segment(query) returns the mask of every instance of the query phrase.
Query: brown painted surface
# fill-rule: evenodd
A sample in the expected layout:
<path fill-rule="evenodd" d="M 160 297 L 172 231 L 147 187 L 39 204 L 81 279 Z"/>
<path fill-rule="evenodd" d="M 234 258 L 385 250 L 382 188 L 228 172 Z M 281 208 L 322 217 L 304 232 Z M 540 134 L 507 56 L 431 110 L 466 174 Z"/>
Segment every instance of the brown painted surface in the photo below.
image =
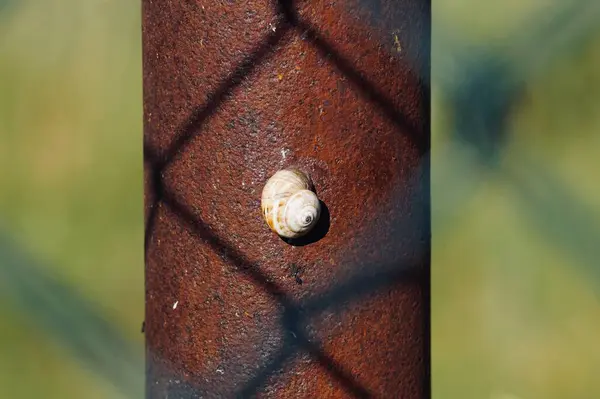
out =
<path fill-rule="evenodd" d="M 242 397 L 281 398 L 424 398 L 429 396 L 428 306 L 430 233 L 429 216 L 429 1 L 421 0 L 279 2 L 275 1 L 173 1 L 143 0 L 143 16 L 146 219 L 146 288 L 147 394 L 149 398 L 219 398 Z M 263 185 L 276 170 L 295 165 L 309 174 L 326 209 L 316 229 L 306 238 L 289 243 L 274 235 L 261 217 L 260 196 Z"/>

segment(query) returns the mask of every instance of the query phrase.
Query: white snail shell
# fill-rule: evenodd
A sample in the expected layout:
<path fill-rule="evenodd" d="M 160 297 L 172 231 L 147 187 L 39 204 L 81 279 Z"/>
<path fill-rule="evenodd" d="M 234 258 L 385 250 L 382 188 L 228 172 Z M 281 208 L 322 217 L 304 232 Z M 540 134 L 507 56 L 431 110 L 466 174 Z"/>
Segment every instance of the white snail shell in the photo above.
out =
<path fill-rule="evenodd" d="M 305 235 L 316 225 L 321 213 L 321 205 L 314 191 L 310 178 L 302 172 L 296 169 L 285 169 L 277 172 L 268 180 L 262 191 L 261 206 L 264 219 L 272 230 L 282 237 L 287 238 L 296 238 Z"/>

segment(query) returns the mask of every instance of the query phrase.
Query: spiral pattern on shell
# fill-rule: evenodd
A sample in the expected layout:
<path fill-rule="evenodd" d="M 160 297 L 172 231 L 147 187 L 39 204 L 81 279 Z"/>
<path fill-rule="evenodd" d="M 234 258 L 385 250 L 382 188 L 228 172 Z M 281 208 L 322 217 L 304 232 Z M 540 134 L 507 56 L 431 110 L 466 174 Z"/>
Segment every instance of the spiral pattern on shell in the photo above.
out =
<path fill-rule="evenodd" d="M 302 172 L 296 169 L 285 169 L 277 172 L 268 180 L 262 191 L 261 206 L 264 219 L 272 230 L 282 237 L 289 238 L 297 238 L 306 234 L 317 224 L 321 211 L 321 205 L 316 195 L 310 178 Z"/>

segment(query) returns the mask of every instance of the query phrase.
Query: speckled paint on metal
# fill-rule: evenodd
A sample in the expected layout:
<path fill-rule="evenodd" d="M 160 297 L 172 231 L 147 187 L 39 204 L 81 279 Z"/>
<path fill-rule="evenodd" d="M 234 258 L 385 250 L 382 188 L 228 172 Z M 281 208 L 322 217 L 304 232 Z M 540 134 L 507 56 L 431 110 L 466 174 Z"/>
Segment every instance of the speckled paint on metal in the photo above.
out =
<path fill-rule="evenodd" d="M 190 1 L 184 2 L 143 0 L 144 147 L 145 159 L 147 397 L 152 398 L 218 398 L 241 397 L 282 398 L 344 398 L 348 397 L 423 398 L 429 396 L 429 298 L 430 225 L 429 216 L 429 55 L 430 3 L 424 0 L 378 1 Z M 260 196 L 263 185 L 276 170 L 293 165 L 310 174 L 325 209 L 317 227 L 305 238 L 286 242 L 272 232 L 261 217 Z"/>

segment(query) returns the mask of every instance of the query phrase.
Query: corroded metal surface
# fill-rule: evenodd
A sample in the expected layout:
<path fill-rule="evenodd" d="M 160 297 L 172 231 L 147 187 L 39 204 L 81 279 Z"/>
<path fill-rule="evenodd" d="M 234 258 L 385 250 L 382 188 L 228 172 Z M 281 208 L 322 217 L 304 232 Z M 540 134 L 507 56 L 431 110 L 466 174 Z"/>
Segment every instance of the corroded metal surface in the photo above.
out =
<path fill-rule="evenodd" d="M 381 1 L 319 1 L 177 2 L 144 0 L 143 7 L 144 92 L 146 211 L 146 332 L 148 360 L 148 398 L 207 397 L 324 398 L 369 397 L 423 398 L 428 396 L 428 308 L 430 232 L 429 219 L 429 102 L 428 71 L 429 3 L 423 0 Z M 270 230 L 261 217 L 260 196 L 264 183 L 278 169 L 294 165 L 309 173 L 326 208 L 316 229 L 300 241 L 285 242 Z"/>

